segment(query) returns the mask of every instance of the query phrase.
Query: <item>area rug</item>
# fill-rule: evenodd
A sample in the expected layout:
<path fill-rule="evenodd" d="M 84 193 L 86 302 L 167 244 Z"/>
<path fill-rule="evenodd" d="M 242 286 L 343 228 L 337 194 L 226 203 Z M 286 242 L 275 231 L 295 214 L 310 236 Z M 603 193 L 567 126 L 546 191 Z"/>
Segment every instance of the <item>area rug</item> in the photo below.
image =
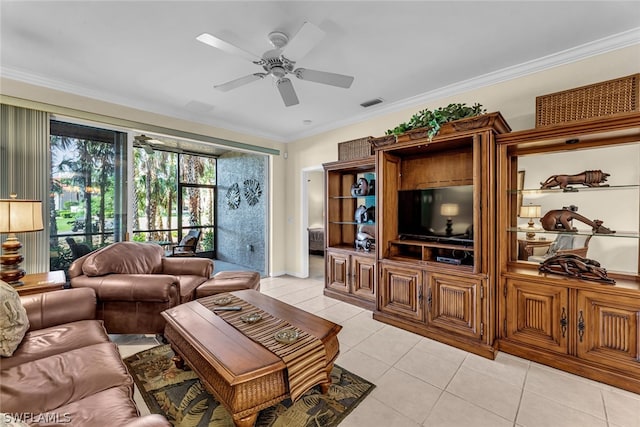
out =
<path fill-rule="evenodd" d="M 150 411 L 164 415 L 174 426 L 193 427 L 215 426 L 220 427 L 233 427 L 233 421 L 226 409 L 209 394 L 193 371 L 176 368 L 172 358 L 174 353 L 169 345 L 163 345 L 140 352 L 124 360 Z M 344 369 L 334 365 L 332 373 L 332 384 L 327 394 L 323 396 L 318 385 L 311 389 L 293 404 L 289 398 L 282 402 L 260 412 L 256 423 L 257 427 L 328 427 L 337 426 L 368 394 L 375 386 L 371 383 Z"/>

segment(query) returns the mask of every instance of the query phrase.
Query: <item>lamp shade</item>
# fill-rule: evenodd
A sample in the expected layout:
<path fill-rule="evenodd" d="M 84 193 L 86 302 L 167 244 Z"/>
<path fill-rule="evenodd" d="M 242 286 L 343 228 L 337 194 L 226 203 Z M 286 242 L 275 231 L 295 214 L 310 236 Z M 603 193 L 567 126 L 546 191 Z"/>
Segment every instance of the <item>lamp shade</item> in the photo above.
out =
<path fill-rule="evenodd" d="M 13 199 L 4 199 L 0 200 L 0 233 L 14 233 L 38 231 L 43 230 L 42 205 L 41 201 L 29 200 L 21 200 Z"/>
<path fill-rule="evenodd" d="M 539 205 L 525 205 L 527 206 L 522 206 L 520 209 L 520 215 L 518 216 L 525 218 L 539 218 L 541 215 L 541 206 Z"/>
<path fill-rule="evenodd" d="M 459 213 L 459 205 L 454 203 L 445 203 L 441 205 L 441 209 L 440 211 L 441 215 L 450 217 L 453 216 L 457 216 Z"/>

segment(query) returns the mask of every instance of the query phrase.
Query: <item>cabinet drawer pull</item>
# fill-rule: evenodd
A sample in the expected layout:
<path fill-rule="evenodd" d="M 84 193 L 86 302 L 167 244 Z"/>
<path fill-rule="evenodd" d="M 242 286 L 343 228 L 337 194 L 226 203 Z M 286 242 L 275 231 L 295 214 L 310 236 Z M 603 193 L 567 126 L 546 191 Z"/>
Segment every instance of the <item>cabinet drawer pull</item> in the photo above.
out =
<path fill-rule="evenodd" d="M 562 337 L 564 338 L 566 335 L 568 321 L 567 318 L 567 314 L 565 309 L 563 306 L 562 311 L 560 323 L 562 331 Z"/>
<path fill-rule="evenodd" d="M 585 328 L 585 324 L 582 310 L 581 309 L 579 313 L 578 324 L 578 329 L 579 341 L 582 342 L 583 340 L 584 332 Z"/>

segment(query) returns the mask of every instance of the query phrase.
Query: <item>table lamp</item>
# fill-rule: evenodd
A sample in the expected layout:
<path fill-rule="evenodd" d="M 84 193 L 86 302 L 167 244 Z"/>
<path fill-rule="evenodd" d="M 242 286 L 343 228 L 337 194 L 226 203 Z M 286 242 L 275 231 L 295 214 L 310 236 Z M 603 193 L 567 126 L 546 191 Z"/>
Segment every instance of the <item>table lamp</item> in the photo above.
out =
<path fill-rule="evenodd" d="M 19 286 L 23 284 L 20 280 L 27 273 L 20 266 L 24 258 L 20 252 L 22 245 L 15 236 L 15 233 L 39 231 L 44 229 L 42 214 L 42 202 L 33 200 L 18 200 L 16 194 L 11 194 L 10 199 L 0 199 L 0 233 L 9 233 L 8 238 L 2 244 L 2 254 L 0 257 L 0 279 L 14 286 Z"/>
<path fill-rule="evenodd" d="M 452 235 L 452 219 L 451 217 L 459 215 L 459 205 L 454 203 L 445 203 L 441 205 L 440 214 L 447 217 L 446 232 L 447 237 L 448 236 Z"/>
<path fill-rule="evenodd" d="M 525 218 L 529 218 L 527 231 L 526 234 L 526 240 L 533 240 L 535 237 L 535 230 L 534 225 L 533 218 L 540 218 L 541 212 L 541 205 L 527 205 L 525 206 L 521 206 L 519 216 Z"/>

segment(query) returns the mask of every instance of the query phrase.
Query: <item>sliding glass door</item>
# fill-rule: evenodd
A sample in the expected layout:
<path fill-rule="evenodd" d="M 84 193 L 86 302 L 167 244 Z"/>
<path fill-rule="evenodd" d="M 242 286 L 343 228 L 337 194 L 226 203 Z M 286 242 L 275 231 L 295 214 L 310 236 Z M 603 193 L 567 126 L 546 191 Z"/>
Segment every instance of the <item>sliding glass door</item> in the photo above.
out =
<path fill-rule="evenodd" d="M 51 170 L 49 214 L 50 230 L 50 270 L 67 269 L 69 265 L 78 254 L 73 250 L 79 245 L 87 249 L 92 250 L 123 239 L 126 228 L 126 218 L 124 211 L 126 196 L 123 184 L 126 160 L 125 142 L 126 134 L 119 132 L 52 120 L 50 124 L 50 160 Z"/>

